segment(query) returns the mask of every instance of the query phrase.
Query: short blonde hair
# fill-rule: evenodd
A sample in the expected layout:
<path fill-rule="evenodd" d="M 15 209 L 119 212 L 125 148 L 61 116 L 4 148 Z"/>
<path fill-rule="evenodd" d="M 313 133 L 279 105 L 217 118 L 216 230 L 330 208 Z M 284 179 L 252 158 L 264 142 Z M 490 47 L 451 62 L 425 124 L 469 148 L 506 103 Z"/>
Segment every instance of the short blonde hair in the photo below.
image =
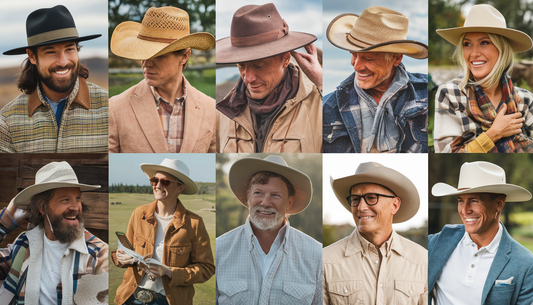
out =
<path fill-rule="evenodd" d="M 499 52 L 498 59 L 490 73 L 482 79 L 474 82 L 470 80 L 473 76 L 464 58 L 463 43 L 464 38 L 467 33 L 466 33 L 461 36 L 460 45 L 456 47 L 453 57 L 454 61 L 460 66 L 462 67 L 464 76 L 459 85 L 460 89 L 464 89 L 467 84 L 478 85 L 484 88 L 492 88 L 498 85 L 501 77 L 505 70 L 508 69 L 506 73 L 510 74 L 513 66 L 514 58 L 514 54 L 511 46 L 507 38 L 497 34 L 488 33 L 490 39 Z"/>

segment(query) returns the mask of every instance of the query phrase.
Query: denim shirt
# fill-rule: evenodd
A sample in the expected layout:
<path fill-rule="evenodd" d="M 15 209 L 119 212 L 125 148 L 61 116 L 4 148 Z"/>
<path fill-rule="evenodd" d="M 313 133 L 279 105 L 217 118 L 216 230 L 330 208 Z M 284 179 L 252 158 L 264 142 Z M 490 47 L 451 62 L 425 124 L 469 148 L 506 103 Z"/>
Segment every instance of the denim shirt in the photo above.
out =
<path fill-rule="evenodd" d="M 355 71 L 338 86 L 335 91 L 325 96 L 323 100 L 323 153 L 361 153 L 361 140 L 359 136 L 361 127 L 357 125 L 350 110 L 350 105 L 359 105 L 359 98 L 354 88 Z M 412 73 L 407 72 L 409 77 L 408 87 L 398 92 L 399 97 L 393 106 L 396 123 L 400 128 L 400 139 L 398 143 L 397 152 L 407 152 L 428 153 L 428 88 L 428 74 Z"/>
<path fill-rule="evenodd" d="M 255 237 L 248 219 L 245 224 L 221 236 L 216 239 L 216 278 L 217 288 L 216 295 L 217 299 L 216 303 L 220 305 L 229 304 L 254 304 L 263 305 L 274 304 L 315 305 L 322 304 L 322 247 L 320 243 L 303 233 L 287 225 L 285 235 L 264 280 L 261 271 L 258 259 L 258 251 L 263 251 L 255 246 L 253 241 Z"/>

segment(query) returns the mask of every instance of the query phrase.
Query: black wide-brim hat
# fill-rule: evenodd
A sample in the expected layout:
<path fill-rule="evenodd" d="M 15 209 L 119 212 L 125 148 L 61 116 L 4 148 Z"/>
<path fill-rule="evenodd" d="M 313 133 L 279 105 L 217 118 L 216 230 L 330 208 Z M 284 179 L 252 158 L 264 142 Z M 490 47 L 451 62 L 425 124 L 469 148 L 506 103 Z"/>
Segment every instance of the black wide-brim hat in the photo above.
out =
<path fill-rule="evenodd" d="M 102 34 L 97 34 L 79 37 L 72 15 L 66 7 L 62 5 L 58 5 L 54 7 L 39 9 L 31 13 L 26 20 L 27 46 L 21 47 L 6 51 L 2 54 L 7 55 L 15 55 L 26 54 L 26 49 L 36 47 L 65 42 L 76 42 L 85 41 L 97 38 Z"/>

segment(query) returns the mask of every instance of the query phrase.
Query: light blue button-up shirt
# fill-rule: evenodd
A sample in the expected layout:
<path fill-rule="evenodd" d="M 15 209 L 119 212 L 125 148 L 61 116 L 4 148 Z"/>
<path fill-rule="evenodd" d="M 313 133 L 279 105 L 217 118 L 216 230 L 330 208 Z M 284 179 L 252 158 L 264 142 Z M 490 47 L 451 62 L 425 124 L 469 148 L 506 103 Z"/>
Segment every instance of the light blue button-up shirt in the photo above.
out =
<path fill-rule="evenodd" d="M 245 224 L 219 237 L 216 241 L 217 291 L 217 304 L 259 304 L 263 305 L 272 304 L 322 304 L 322 246 L 317 241 L 305 234 L 291 227 L 287 220 L 286 232 L 264 279 L 259 264 L 259 251 L 263 250 L 254 244 L 255 237 L 248 219 Z"/>

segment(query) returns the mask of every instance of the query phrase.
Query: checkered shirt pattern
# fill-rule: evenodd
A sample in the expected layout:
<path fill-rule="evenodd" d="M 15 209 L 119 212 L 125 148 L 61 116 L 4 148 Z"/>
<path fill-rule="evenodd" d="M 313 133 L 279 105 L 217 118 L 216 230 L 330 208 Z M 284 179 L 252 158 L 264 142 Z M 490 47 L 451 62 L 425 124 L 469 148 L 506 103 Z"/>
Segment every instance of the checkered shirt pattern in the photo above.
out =
<path fill-rule="evenodd" d="M 91 83 L 87 83 L 89 91 L 91 103 L 90 109 L 86 109 L 73 101 L 78 93 L 80 84 L 78 79 L 72 92 L 69 96 L 61 120 L 59 131 L 53 110 L 43 97 L 39 85 L 37 89 L 39 97 L 42 103 L 35 111 L 31 117 L 28 114 L 28 95 L 23 93 L 5 106 L 0 113 L 0 152 L 11 153 L 107 153 L 108 149 L 108 92 L 104 89 Z"/>
<path fill-rule="evenodd" d="M 285 236 L 267 273 L 264 280 L 258 263 L 258 249 L 254 247 L 252 240 L 256 238 L 247 219 L 245 224 L 221 236 L 216 240 L 217 292 L 217 304 L 221 305 L 228 304 L 257 304 L 261 305 L 274 304 L 322 304 L 322 245 L 312 238 L 288 225 Z"/>
<path fill-rule="evenodd" d="M 458 137 L 468 138 L 457 152 L 464 152 L 466 145 L 475 139 L 481 134 L 489 128 L 484 126 L 473 117 L 469 104 L 469 89 L 461 90 L 458 85 L 461 80 L 457 78 L 440 86 L 436 94 L 435 105 L 434 140 L 435 152 L 440 153 L 452 153 L 451 143 Z M 524 119 L 522 130 L 522 135 L 531 139 L 531 133 L 533 130 L 533 94 L 527 90 L 514 86 L 514 95 L 518 111 L 521 112 Z"/>
<path fill-rule="evenodd" d="M 187 95 L 187 90 L 186 81 L 182 80 L 184 94 L 181 98 L 176 98 L 173 106 L 159 95 L 157 91 L 154 87 L 150 86 L 151 90 L 153 94 L 160 118 L 163 130 L 166 140 L 169 152 L 170 153 L 179 153 L 180 151 L 183 139 L 184 119 L 185 103 Z"/>

